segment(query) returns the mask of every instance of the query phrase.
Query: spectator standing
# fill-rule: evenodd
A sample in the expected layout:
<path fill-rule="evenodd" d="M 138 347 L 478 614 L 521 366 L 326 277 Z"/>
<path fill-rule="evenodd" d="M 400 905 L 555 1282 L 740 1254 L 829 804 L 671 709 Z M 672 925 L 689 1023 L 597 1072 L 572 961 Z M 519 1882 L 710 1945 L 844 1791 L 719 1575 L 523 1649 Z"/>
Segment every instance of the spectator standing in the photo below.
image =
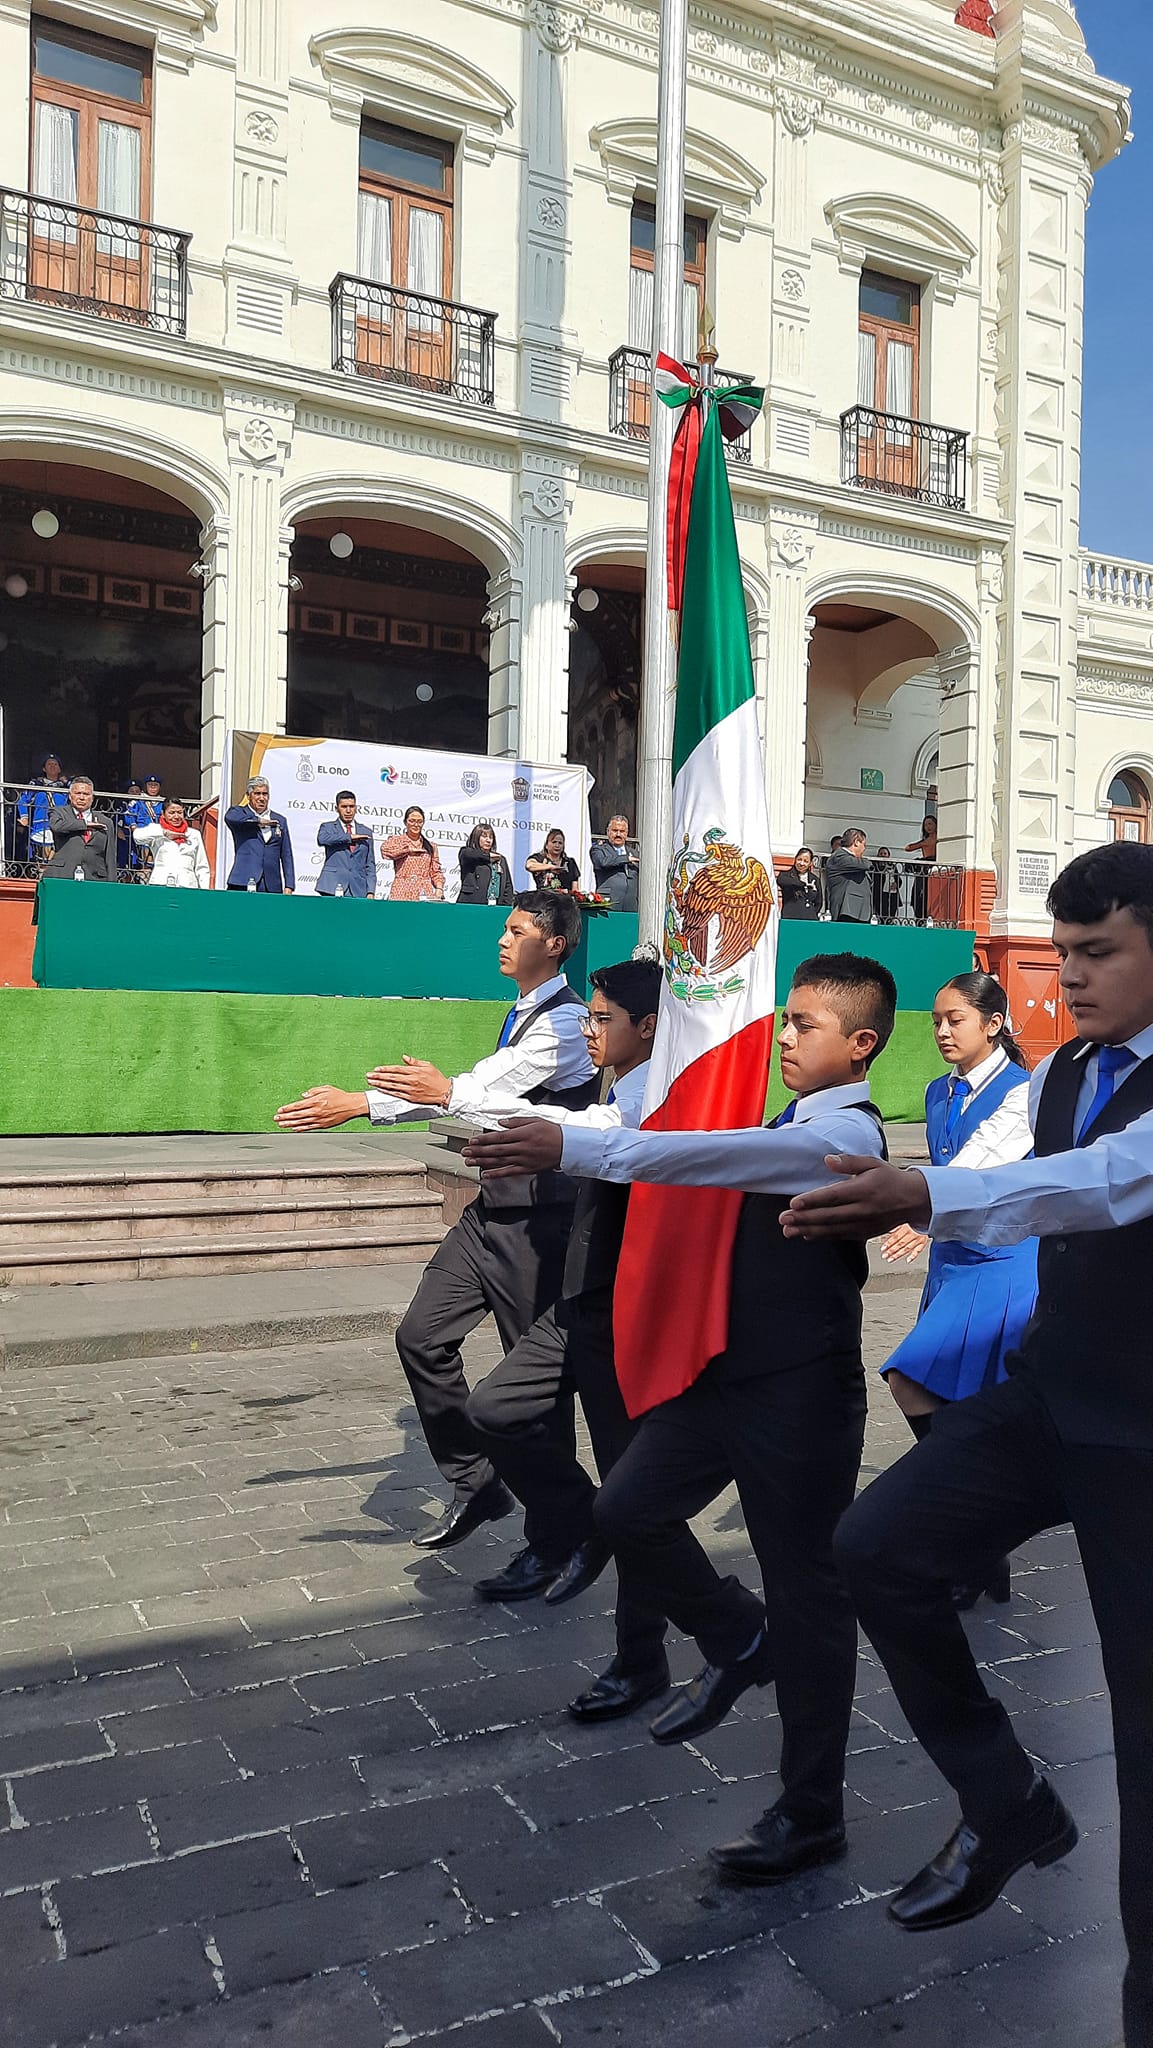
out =
<path fill-rule="evenodd" d="M 94 788 L 90 777 L 80 776 L 71 779 L 66 804 L 52 810 L 49 821 L 55 849 L 43 872 L 43 879 L 56 878 L 107 881 L 115 881 L 115 826 L 110 814 L 94 810 Z"/>
<path fill-rule="evenodd" d="M 900 870 L 893 861 L 891 851 L 888 847 L 879 847 L 872 874 L 873 901 L 875 914 L 881 923 L 894 923 L 898 920 L 900 911 L 901 879 Z"/>
<path fill-rule="evenodd" d="M 17 800 L 16 823 L 27 832 L 27 856 L 30 861 L 50 861 L 54 850 L 50 821 L 52 811 L 66 804 L 68 797 L 68 784 L 57 756 L 51 754 L 44 758 L 40 774 L 32 778 Z"/>
<path fill-rule="evenodd" d="M 411 806 L 405 812 L 403 833 L 386 837 L 381 846 L 381 855 L 393 862 L 394 876 L 388 896 L 389 901 L 444 900 L 444 877 L 438 849 L 425 834 L 425 812 L 418 806 Z"/>
<path fill-rule="evenodd" d="M 159 820 L 133 829 L 134 844 L 152 854 L 152 861 L 147 883 L 178 888 L 208 890 L 211 886 L 211 872 L 200 832 L 188 824 L 184 805 L 176 798 L 164 800 Z"/>
<path fill-rule="evenodd" d="M 835 853 L 839 852 L 842 848 L 843 840 L 841 835 L 835 835 L 831 838 L 829 850 L 830 856 Z"/>
<path fill-rule="evenodd" d="M 936 815 L 926 814 L 923 818 L 921 836 L 917 842 L 912 842 L 905 848 L 906 852 L 928 863 L 935 863 L 937 858 L 938 829 Z M 914 875 L 912 894 L 912 905 L 914 918 L 917 923 L 924 923 L 927 917 L 930 877 L 926 874 Z"/>
<path fill-rule="evenodd" d="M 461 875 L 458 903 L 497 905 L 507 907 L 512 904 L 514 895 L 513 881 L 507 860 L 497 849 L 495 831 L 490 822 L 482 821 L 474 827 L 465 845 L 459 849 L 458 857 Z"/>
<path fill-rule="evenodd" d="M 605 839 L 592 842 L 591 859 L 597 891 L 610 899 L 614 909 L 636 913 L 638 906 L 640 850 L 629 839 L 629 820 L 623 813 L 608 820 Z"/>
<path fill-rule="evenodd" d="M 825 871 L 825 882 L 828 908 L 832 921 L 871 923 L 874 914 L 869 862 L 865 858 L 866 834 L 859 828 L 850 828 L 843 834 L 841 847 L 830 854 Z"/>
<path fill-rule="evenodd" d="M 234 861 L 227 879 L 227 889 L 293 894 L 295 886 L 294 861 L 287 820 L 270 809 L 270 792 L 267 780 L 262 775 L 248 779 L 245 802 L 226 811 L 225 820 L 234 841 Z"/>
<path fill-rule="evenodd" d="M 541 850 L 527 858 L 525 864 L 536 888 L 556 890 L 571 894 L 579 882 L 579 871 L 576 861 L 567 855 L 564 831 L 554 827 L 548 834 Z"/>
<path fill-rule="evenodd" d="M 139 782 L 130 783 L 129 795 L 132 800 L 126 805 L 121 822 L 128 855 L 128 864 L 133 867 L 149 865 L 151 854 L 135 839 L 138 829 L 159 823 L 164 804 L 161 779 L 158 775 L 150 774 L 144 778 L 143 791 Z"/>
<path fill-rule="evenodd" d="M 795 856 L 792 866 L 777 876 L 782 919 L 815 921 L 819 918 L 824 905 L 824 896 L 812 849 L 803 846 Z"/>
<path fill-rule="evenodd" d="M 315 894 L 329 896 L 347 896 L 363 899 L 374 895 L 376 887 L 376 867 L 371 829 L 356 819 L 356 796 L 352 791 L 344 790 L 337 794 L 335 804 L 338 818 L 321 823 L 317 835 L 317 843 L 324 851 L 324 863 L 315 886 Z"/>

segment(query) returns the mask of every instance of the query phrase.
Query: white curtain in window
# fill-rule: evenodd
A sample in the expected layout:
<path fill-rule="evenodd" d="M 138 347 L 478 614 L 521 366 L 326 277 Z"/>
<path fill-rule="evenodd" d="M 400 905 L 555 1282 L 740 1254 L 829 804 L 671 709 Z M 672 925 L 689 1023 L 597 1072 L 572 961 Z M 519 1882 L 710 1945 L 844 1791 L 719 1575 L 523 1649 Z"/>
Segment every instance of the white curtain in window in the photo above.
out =
<path fill-rule="evenodd" d="M 140 130 L 130 125 L 101 120 L 98 124 L 97 207 L 100 212 L 134 218 L 139 218 L 141 198 L 140 171 Z M 116 225 L 100 231 L 97 245 L 100 252 L 134 261 L 139 255 L 139 235 L 136 229 Z"/>
<path fill-rule="evenodd" d="M 860 330 L 858 337 L 858 404 L 872 409 L 876 404 L 876 337 L 870 331 Z"/>
<path fill-rule="evenodd" d="M 887 349 L 887 382 L 886 411 L 903 419 L 911 419 L 913 415 L 913 378 L 914 356 L 912 343 L 890 340 Z"/>
<path fill-rule="evenodd" d="M 393 282 L 392 257 L 392 201 L 382 195 L 361 189 L 358 198 L 358 244 L 357 267 L 358 275 L 378 283 L 389 284 Z"/>
<path fill-rule="evenodd" d="M 628 347 L 644 351 L 647 357 L 652 347 L 654 315 L 654 273 L 650 270 L 634 265 L 630 267 L 629 294 Z"/>
<path fill-rule="evenodd" d="M 412 205 L 409 211 L 408 260 L 407 290 L 411 293 L 440 300 L 444 287 L 444 220 L 439 213 Z M 409 329 L 425 336 L 439 334 L 444 326 L 443 317 L 434 309 L 415 306 L 410 303 L 408 319 Z"/>
<path fill-rule="evenodd" d="M 701 299 L 696 284 L 685 280 L 682 285 L 682 349 L 684 361 L 689 365 L 696 364 L 700 342 Z"/>
<path fill-rule="evenodd" d="M 35 126 L 33 183 L 36 194 L 73 206 L 77 199 L 77 116 L 73 109 L 37 101 Z M 56 247 L 76 245 L 76 228 L 71 222 L 46 210 L 34 209 L 33 231 L 39 242 Z"/>

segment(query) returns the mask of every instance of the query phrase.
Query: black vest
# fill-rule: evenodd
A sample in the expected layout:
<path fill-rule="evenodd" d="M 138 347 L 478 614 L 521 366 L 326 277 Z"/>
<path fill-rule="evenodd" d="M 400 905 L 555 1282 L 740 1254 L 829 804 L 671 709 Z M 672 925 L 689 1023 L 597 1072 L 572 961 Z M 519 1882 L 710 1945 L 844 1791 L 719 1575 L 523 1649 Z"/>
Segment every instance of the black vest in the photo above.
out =
<path fill-rule="evenodd" d="M 1033 1383 L 1066 1441 L 1153 1449 L 1153 1217 L 1130 1225 L 1039 1239 L 1038 1302 L 1018 1352 L 1008 1361 L 1010 1372 Z M 1034 1151 L 1039 1158 L 1073 1149 L 1076 1106 L 1084 1068 L 1076 1041 L 1060 1047 L 1046 1076 L 1037 1112 Z M 1153 1060 L 1145 1060 L 1126 1077 L 1091 1126 L 1092 1139 L 1120 1131 L 1153 1108 Z"/>
<path fill-rule="evenodd" d="M 487 1211 L 518 1210 L 541 1206 L 573 1206 L 577 1197 L 577 1186 L 571 1177 L 557 1169 L 534 1175 L 489 1181 L 483 1185 L 484 1206 Z M 595 1069 L 589 1080 L 564 1090 L 545 1083 L 530 1091 L 524 1099 L 530 1105 L 551 1106 L 583 1111 L 599 1098 L 602 1076 Z M 554 1008 L 576 1005 L 583 1009 L 587 1007 L 582 998 L 566 984 L 543 1003 L 531 1009 L 519 1020 L 507 1041 L 508 1046 L 515 1046 L 533 1022 Z"/>
<path fill-rule="evenodd" d="M 861 1363 L 862 1291 L 870 1272 L 865 1240 L 786 1240 L 778 1220 L 790 1198 L 768 1194 L 749 1194 L 743 1201 L 733 1252 L 728 1348 L 709 1367 L 732 1378 L 750 1378 L 838 1356 L 859 1369 Z M 882 1117 L 874 1104 L 863 1102 L 857 1106 L 882 1126 Z M 882 1128 L 882 1155 L 888 1157 Z"/>

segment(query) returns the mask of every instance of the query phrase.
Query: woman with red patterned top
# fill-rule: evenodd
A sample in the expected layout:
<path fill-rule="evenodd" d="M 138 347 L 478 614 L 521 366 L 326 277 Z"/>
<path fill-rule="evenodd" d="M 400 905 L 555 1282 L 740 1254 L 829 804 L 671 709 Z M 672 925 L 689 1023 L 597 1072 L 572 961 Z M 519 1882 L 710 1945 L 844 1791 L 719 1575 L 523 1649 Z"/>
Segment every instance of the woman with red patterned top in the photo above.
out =
<path fill-rule="evenodd" d="M 394 877 L 387 899 L 393 901 L 444 900 L 444 879 L 438 849 L 424 834 L 425 814 L 419 806 L 411 806 L 405 813 L 403 834 L 388 836 L 381 845 L 380 854 L 394 863 Z"/>

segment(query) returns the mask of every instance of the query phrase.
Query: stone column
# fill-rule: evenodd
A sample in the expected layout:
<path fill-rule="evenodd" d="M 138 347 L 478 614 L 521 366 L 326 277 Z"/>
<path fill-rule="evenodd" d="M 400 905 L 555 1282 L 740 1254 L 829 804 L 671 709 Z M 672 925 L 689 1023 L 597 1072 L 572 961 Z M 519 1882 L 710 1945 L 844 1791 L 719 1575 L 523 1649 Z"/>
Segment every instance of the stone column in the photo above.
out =
<path fill-rule="evenodd" d="M 219 791 L 227 717 L 227 632 L 230 581 L 229 566 L 231 528 L 228 518 L 215 518 L 206 525 L 200 535 L 203 588 L 202 626 L 203 636 L 201 712 L 201 795 L 207 797 Z"/>
<path fill-rule="evenodd" d="M 287 250 L 288 164 L 290 120 L 286 42 L 282 0 L 236 0 L 237 68 L 234 103 L 232 232 L 224 254 L 228 345 L 239 350 L 292 359 L 290 320 L 297 282 Z"/>
<path fill-rule="evenodd" d="M 570 218 L 572 191 L 567 130 L 566 73 L 585 18 L 585 5 L 558 5 L 549 0 L 530 0 L 526 28 L 519 325 L 520 335 L 520 409 L 527 418 L 556 422 L 565 417 L 579 355 L 577 335 L 566 323 L 567 272 L 571 254 Z"/>
<path fill-rule="evenodd" d="M 288 576 L 292 531 L 282 525 L 280 508 L 283 471 L 292 440 L 294 407 L 292 403 L 265 393 L 225 392 L 225 427 L 232 481 L 231 516 L 228 535 L 224 689 L 217 689 L 213 714 L 231 728 L 282 733 L 286 727 Z"/>
<path fill-rule="evenodd" d="M 981 734 L 980 665 L 973 649 L 961 645 L 939 656 L 936 665 L 940 687 L 938 849 L 938 860 L 970 869 L 982 866 L 977 845 L 989 838 L 988 805 L 983 828 L 979 819 L 979 758 Z"/>
<path fill-rule="evenodd" d="M 520 723 L 520 697 L 519 693 L 522 591 L 519 577 L 505 570 L 489 580 L 487 617 L 490 630 L 488 754 L 517 758 Z"/>
<path fill-rule="evenodd" d="M 570 607 L 574 582 L 566 567 L 567 524 L 578 467 L 528 450 L 522 460 L 520 493 L 523 552 L 520 612 L 519 712 L 516 747 L 521 759 L 544 763 L 564 762 L 567 752 Z"/>
<path fill-rule="evenodd" d="M 793 507 L 770 507 L 768 529 L 771 624 L 767 669 L 767 695 L 765 731 L 766 775 L 774 851 L 792 854 L 803 841 L 804 824 L 805 749 L 809 646 L 812 630 L 807 601 L 808 572 L 817 533 L 818 516 Z"/>

